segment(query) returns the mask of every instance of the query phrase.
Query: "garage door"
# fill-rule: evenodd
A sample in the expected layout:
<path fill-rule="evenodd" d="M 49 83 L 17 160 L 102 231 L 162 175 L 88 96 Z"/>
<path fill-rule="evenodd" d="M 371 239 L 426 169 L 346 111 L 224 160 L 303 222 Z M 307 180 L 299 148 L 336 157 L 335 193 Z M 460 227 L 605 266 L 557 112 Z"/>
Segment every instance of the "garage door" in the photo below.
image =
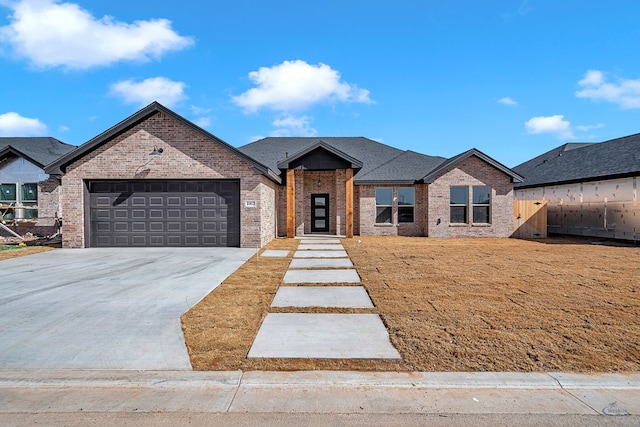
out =
<path fill-rule="evenodd" d="M 89 199 L 89 219 L 88 230 L 91 247 L 168 246 L 191 246 L 240 247 L 240 187 L 238 181 L 218 180 L 196 181 L 146 181 L 92 181 L 88 183 Z"/>

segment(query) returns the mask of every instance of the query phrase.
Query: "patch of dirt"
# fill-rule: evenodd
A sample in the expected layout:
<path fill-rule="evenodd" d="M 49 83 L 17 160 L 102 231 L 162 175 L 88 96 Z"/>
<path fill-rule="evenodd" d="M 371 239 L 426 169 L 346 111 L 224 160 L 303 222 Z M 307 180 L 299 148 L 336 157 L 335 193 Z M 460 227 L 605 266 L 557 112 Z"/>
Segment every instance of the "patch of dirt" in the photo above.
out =
<path fill-rule="evenodd" d="M 587 240 L 555 239 L 532 241 L 509 239 L 447 239 L 392 237 L 359 237 L 342 241 L 375 305 L 372 311 L 380 314 L 403 361 L 291 359 L 246 359 L 247 354 L 266 312 L 300 312 L 300 309 L 268 308 L 292 258 L 252 258 L 181 318 L 193 369 L 200 370 L 308 370 L 315 369 L 377 371 L 383 370 L 450 371 L 559 371 L 594 372 L 640 371 L 640 249 L 632 246 L 592 244 Z M 289 249 L 291 256 L 298 244 L 297 240 L 277 239 L 263 249 Z"/>
<path fill-rule="evenodd" d="M 53 250 L 55 249 L 51 247 L 41 246 L 0 246 L 0 260 L 3 260 L 20 257 L 47 251 Z"/>

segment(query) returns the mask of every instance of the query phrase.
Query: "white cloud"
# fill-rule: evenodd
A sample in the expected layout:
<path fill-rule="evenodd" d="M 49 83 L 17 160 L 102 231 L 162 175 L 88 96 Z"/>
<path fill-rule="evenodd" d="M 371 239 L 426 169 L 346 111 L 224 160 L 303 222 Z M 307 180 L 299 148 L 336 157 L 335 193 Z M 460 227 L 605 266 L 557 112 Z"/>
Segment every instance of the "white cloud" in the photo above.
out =
<path fill-rule="evenodd" d="M 30 118 L 24 117 L 14 112 L 8 112 L 0 115 L 0 136 L 24 137 L 33 136 L 45 136 L 49 128 L 37 118 Z"/>
<path fill-rule="evenodd" d="M 211 119 L 208 117 L 200 117 L 193 120 L 193 123 L 200 127 L 205 128 L 211 125 Z"/>
<path fill-rule="evenodd" d="M 271 134 L 271 136 L 317 136 L 317 130 L 310 126 L 312 120 L 307 116 L 299 116 L 299 117 L 288 115 L 284 115 L 275 120 L 272 124 L 276 129 Z"/>
<path fill-rule="evenodd" d="M 190 109 L 194 115 L 204 115 L 208 114 L 212 111 L 210 108 L 206 108 L 200 107 L 194 105 L 190 105 Z"/>
<path fill-rule="evenodd" d="M 579 125 L 575 126 L 575 129 L 579 131 L 586 132 L 587 132 L 594 129 L 598 129 L 607 126 L 603 123 L 597 123 L 599 124 L 591 125 Z"/>
<path fill-rule="evenodd" d="M 173 81 L 164 77 L 147 78 L 139 83 L 131 79 L 114 83 L 110 87 L 110 94 L 121 98 L 124 102 L 144 106 L 154 101 L 156 101 L 170 108 L 188 97 L 184 93 L 185 83 Z"/>
<path fill-rule="evenodd" d="M 119 22 L 108 16 L 97 18 L 75 3 L 62 2 L 58 0 L 21 0 L 14 2 L 2 2 L 14 11 L 10 17 L 10 24 L 0 28 L 0 42 L 10 45 L 17 56 L 27 58 L 34 66 L 43 68 L 60 66 L 71 69 L 84 69 L 100 66 L 106 66 L 121 61 L 146 61 L 160 57 L 167 52 L 179 50 L 194 44 L 192 38 L 180 36 L 171 27 L 171 21 L 164 19 L 141 20 L 131 23 Z"/>
<path fill-rule="evenodd" d="M 564 115 L 555 115 L 551 116 L 540 116 L 532 118 L 525 123 L 525 127 L 528 133 L 533 134 L 538 134 L 547 133 L 555 135 L 558 139 L 569 139 L 574 138 L 570 122 L 564 119 Z"/>
<path fill-rule="evenodd" d="M 519 105 L 517 104 L 519 103 L 510 97 L 504 97 L 500 99 L 496 102 L 506 105 L 511 106 Z"/>
<path fill-rule="evenodd" d="M 292 61 L 285 61 L 281 64 L 271 67 L 262 67 L 257 71 L 249 72 L 249 78 L 257 87 L 250 89 L 242 94 L 232 98 L 233 102 L 248 112 L 254 112 L 264 107 L 283 112 L 304 110 L 316 104 L 325 103 L 346 102 L 373 103 L 369 96 L 369 91 L 348 83 L 341 81 L 340 73 L 325 64 L 311 65 L 301 59 Z"/>
<path fill-rule="evenodd" d="M 575 93 L 576 97 L 589 99 L 593 101 L 604 101 L 616 104 L 623 108 L 627 109 L 640 108 L 640 79 L 635 80 L 618 78 L 613 82 L 608 82 L 604 72 L 596 70 L 588 70 L 583 79 L 577 83 L 583 88 Z"/>

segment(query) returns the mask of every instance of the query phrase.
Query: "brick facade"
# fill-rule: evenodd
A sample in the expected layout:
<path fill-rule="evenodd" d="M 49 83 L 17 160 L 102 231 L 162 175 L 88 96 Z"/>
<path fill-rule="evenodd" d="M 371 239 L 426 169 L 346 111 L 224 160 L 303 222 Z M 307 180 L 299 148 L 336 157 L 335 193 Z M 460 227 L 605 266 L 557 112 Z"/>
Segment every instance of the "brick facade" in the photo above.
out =
<path fill-rule="evenodd" d="M 414 185 L 375 185 L 361 185 L 357 186 L 358 190 L 359 219 L 358 234 L 384 236 L 388 235 L 409 236 L 425 236 L 425 230 L 427 215 L 427 197 L 426 199 L 427 187 L 424 183 Z M 376 188 L 391 188 L 393 192 L 392 219 L 392 224 L 376 224 L 376 205 L 375 192 Z M 398 188 L 408 188 L 413 187 L 415 192 L 414 219 L 414 223 L 398 223 L 398 213 L 397 192 Z"/>
<path fill-rule="evenodd" d="M 487 163 L 474 156 L 472 156 L 459 163 L 452 169 L 438 177 L 428 188 L 428 201 L 429 211 L 426 234 L 430 237 L 508 237 L 512 234 L 513 212 L 513 185 L 510 177 Z M 450 186 L 473 186 L 491 186 L 491 202 L 490 211 L 491 221 L 490 225 L 458 224 L 450 224 Z M 468 210 L 471 210 L 472 202 L 470 189 Z"/>
<path fill-rule="evenodd" d="M 161 112 L 157 112 L 103 144 L 68 166 L 62 180 L 64 190 L 61 194 L 63 246 L 70 248 L 85 248 L 85 217 L 87 213 L 85 196 L 85 181 L 100 179 L 118 180 L 147 179 L 240 179 L 240 194 L 241 247 L 254 247 L 264 245 L 275 236 L 275 185 L 263 176 L 255 172 L 252 165 L 216 143 L 204 135 Z M 148 156 L 154 146 L 164 149 L 162 156 L 152 157 Z M 245 201 L 256 201 L 256 207 L 245 207 Z"/>

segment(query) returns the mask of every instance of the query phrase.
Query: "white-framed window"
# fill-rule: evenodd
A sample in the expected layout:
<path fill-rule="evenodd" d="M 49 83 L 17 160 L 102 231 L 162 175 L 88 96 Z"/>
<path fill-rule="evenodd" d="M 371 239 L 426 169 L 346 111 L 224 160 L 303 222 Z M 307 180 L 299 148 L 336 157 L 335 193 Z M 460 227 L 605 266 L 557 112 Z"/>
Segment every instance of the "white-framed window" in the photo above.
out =
<path fill-rule="evenodd" d="M 375 224 L 392 224 L 393 193 L 393 188 L 375 188 L 376 206 L 376 215 Z"/>
<path fill-rule="evenodd" d="M 415 198 L 415 189 L 412 187 L 402 187 L 397 189 L 398 213 L 398 223 L 414 223 Z"/>
<path fill-rule="evenodd" d="M 490 210 L 491 200 L 491 188 L 487 186 L 473 186 L 472 191 L 472 222 L 475 224 L 490 224 L 491 222 Z"/>
<path fill-rule="evenodd" d="M 468 195 L 468 186 L 450 186 L 450 224 L 468 224 L 468 204 L 469 200 Z"/>

